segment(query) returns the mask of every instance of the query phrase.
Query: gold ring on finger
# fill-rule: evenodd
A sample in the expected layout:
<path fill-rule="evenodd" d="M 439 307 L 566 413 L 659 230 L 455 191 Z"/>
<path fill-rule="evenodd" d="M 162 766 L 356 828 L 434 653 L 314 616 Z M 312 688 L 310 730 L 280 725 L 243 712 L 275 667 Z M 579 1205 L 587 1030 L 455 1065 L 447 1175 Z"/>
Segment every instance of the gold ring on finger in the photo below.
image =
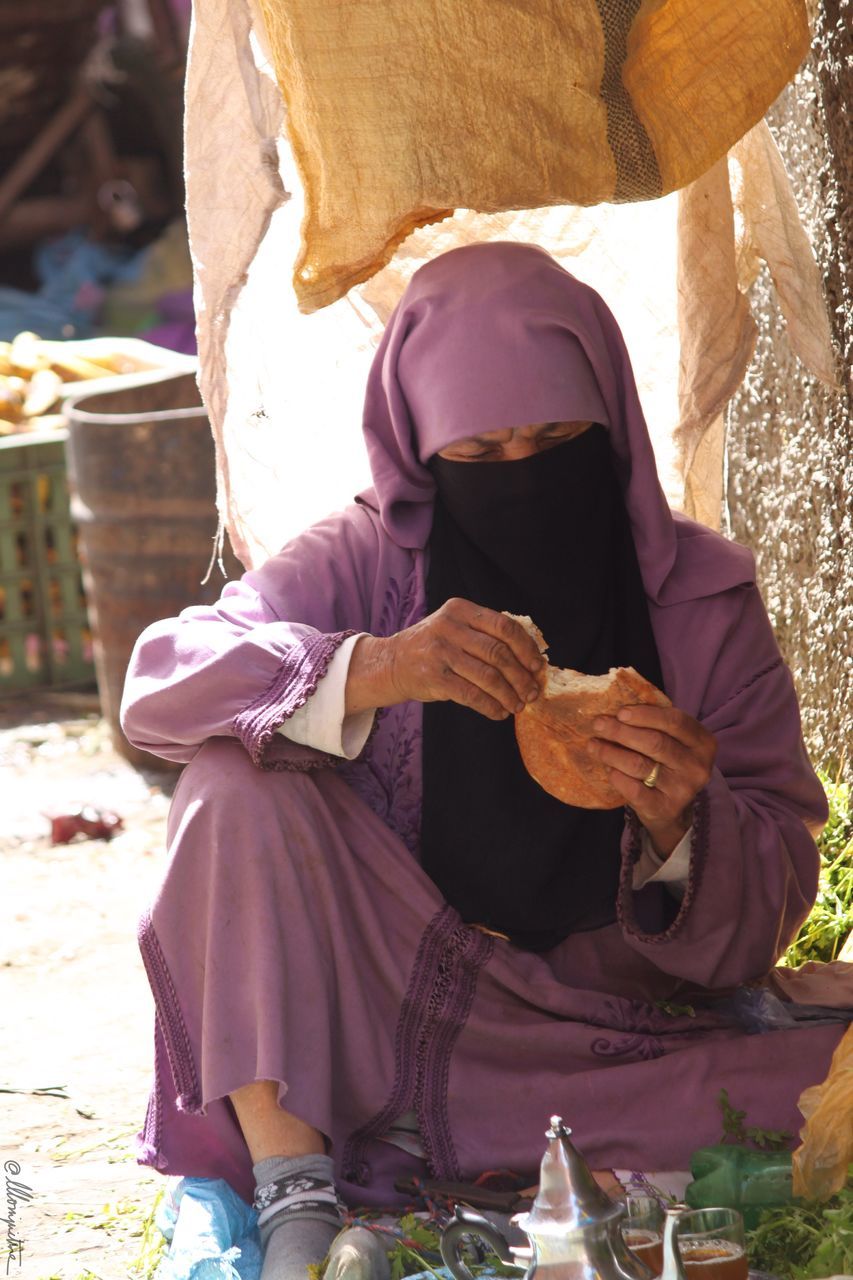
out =
<path fill-rule="evenodd" d="M 655 788 L 659 777 L 661 765 L 656 761 L 647 776 L 642 779 L 643 785 L 651 789 Z"/>

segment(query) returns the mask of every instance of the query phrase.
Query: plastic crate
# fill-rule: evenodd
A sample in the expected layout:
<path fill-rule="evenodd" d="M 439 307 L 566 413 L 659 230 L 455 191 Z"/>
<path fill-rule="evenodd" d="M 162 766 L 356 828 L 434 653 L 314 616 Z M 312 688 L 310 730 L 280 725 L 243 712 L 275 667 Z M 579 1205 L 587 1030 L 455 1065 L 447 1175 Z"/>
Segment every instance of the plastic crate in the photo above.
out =
<path fill-rule="evenodd" d="M 66 431 L 0 439 L 0 692 L 75 684 L 94 679 L 91 635 L 69 506 L 65 453 Z"/>

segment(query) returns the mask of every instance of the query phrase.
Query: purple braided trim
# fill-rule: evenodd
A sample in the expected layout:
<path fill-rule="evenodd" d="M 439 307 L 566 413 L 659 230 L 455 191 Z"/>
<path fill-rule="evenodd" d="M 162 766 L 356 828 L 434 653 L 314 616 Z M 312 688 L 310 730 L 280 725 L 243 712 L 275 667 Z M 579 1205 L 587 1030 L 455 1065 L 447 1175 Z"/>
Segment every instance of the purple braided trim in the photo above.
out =
<path fill-rule="evenodd" d="M 306 638 L 290 648 L 283 658 L 276 676 L 265 692 L 236 716 L 232 725 L 234 733 L 242 742 L 256 766 L 263 767 L 263 756 L 268 743 L 279 726 L 304 705 L 315 691 L 320 680 L 326 674 L 331 658 L 344 640 L 359 633 L 352 629 L 331 634 L 319 633 Z M 323 756 L 321 765 L 329 762 L 332 758 Z"/>
<path fill-rule="evenodd" d="M 341 1162 L 346 1180 L 365 1186 L 371 1174 L 365 1157 L 369 1143 L 383 1135 L 398 1116 L 415 1105 L 427 1150 L 434 1146 L 451 1165 L 456 1163 L 448 1133 L 440 1132 L 436 1143 L 432 1136 L 434 1124 L 446 1127 L 446 1085 L 450 1051 L 469 1011 L 478 969 L 490 956 L 493 940 L 459 923 L 458 913 L 447 904 L 433 916 L 422 935 L 398 1021 L 395 1038 L 395 1077 L 389 1098 L 383 1108 L 348 1138 Z M 468 973 L 460 980 L 455 972 L 467 946 L 472 950 Z M 425 1085 L 440 1109 L 426 1112 L 420 1098 Z M 477 941 L 471 948 L 471 935 Z"/>
<path fill-rule="evenodd" d="M 294 759 L 283 757 L 279 759 L 273 758 L 265 758 L 261 763 L 262 769 L 266 772 L 284 772 L 307 773 L 329 767 L 340 763 L 340 758 L 315 750 L 312 756 L 301 759 Z"/>
<path fill-rule="evenodd" d="M 707 857 L 710 840 L 710 801 L 706 788 L 696 795 L 693 807 L 690 860 L 687 885 L 678 913 L 669 928 L 657 934 L 646 933 L 638 928 L 633 907 L 632 879 L 634 866 L 639 858 L 641 845 L 641 823 L 631 809 L 627 810 L 627 820 L 630 836 L 629 854 L 623 861 L 617 905 L 617 917 L 621 928 L 642 943 L 659 944 L 671 941 L 683 927 L 700 884 Z"/>
<path fill-rule="evenodd" d="M 177 1096 L 178 1109 L 197 1114 L 201 1111 L 201 1094 L 189 1037 L 174 985 L 152 923 L 150 913 L 146 912 L 139 921 L 138 942 L 152 991 Z"/>
<path fill-rule="evenodd" d="M 384 718 L 391 708 L 387 707 L 378 707 L 369 731 L 359 754 L 355 760 L 344 760 L 338 755 L 331 755 L 313 748 L 302 748 L 306 754 L 300 759 L 293 759 L 287 755 L 282 755 L 279 759 L 275 753 L 277 746 L 277 735 L 270 739 L 261 767 L 268 773 L 311 773 L 316 769 L 341 768 L 341 765 L 354 764 L 358 765 L 369 758 L 371 747 Z M 280 740 L 286 744 L 287 738 Z M 344 782 L 351 782 L 346 777 Z"/>
<path fill-rule="evenodd" d="M 154 1074 L 148 1102 L 143 1130 L 136 1139 L 137 1163 L 162 1170 L 167 1167 L 167 1162 L 161 1151 L 162 1119 L 161 1066 L 161 1049 L 155 1029 Z"/>
<path fill-rule="evenodd" d="M 370 1172 L 365 1157 L 368 1144 L 385 1133 L 395 1119 L 412 1105 L 415 1089 L 415 1061 L 409 1047 L 416 1041 L 424 1007 L 434 980 L 440 956 L 458 920 L 457 912 L 446 905 L 433 916 L 423 933 L 413 965 L 408 988 L 403 1000 L 395 1037 L 395 1078 L 388 1101 L 382 1109 L 349 1137 L 344 1148 L 342 1166 L 346 1180 L 363 1186 L 369 1181 Z"/>
<path fill-rule="evenodd" d="M 417 1114 L 427 1162 L 434 1177 L 459 1181 L 462 1176 L 451 1135 L 447 1107 L 448 1079 L 453 1048 L 466 1021 L 473 1001 L 479 972 L 492 956 L 495 944 L 494 938 L 461 924 L 453 933 L 441 957 L 416 1052 L 417 1082 L 416 1086 Z"/>

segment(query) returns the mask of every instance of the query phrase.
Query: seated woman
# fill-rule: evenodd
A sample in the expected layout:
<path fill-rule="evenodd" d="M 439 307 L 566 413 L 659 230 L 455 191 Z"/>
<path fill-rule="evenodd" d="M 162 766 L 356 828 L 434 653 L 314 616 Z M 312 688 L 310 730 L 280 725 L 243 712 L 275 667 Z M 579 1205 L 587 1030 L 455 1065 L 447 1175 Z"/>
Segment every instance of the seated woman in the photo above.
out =
<path fill-rule="evenodd" d="M 139 640 L 127 681 L 123 726 L 136 746 L 185 763 L 170 817 L 171 865 L 139 937 L 156 1002 L 156 1070 L 140 1159 L 168 1173 L 223 1177 L 260 1208 L 266 1278 L 298 1275 L 323 1256 L 340 1221 L 339 1203 L 394 1205 L 394 1178 L 416 1170 L 455 1180 L 503 1165 L 535 1178 L 547 1116 L 561 1112 L 593 1167 L 686 1168 L 692 1150 L 719 1137 L 721 1087 L 762 1127 L 797 1129 L 800 1090 L 824 1078 L 841 1030 L 833 1024 L 748 1036 L 720 1006 L 720 994 L 766 976 L 808 912 L 817 888 L 815 834 L 826 818 L 825 798 L 803 748 L 796 698 L 756 587 L 751 553 L 667 509 L 620 329 L 600 298 L 535 246 L 501 243 L 454 249 L 418 271 L 390 321 L 369 376 L 363 421 L 375 487 L 224 590 L 220 602 L 151 626 Z M 597 723 L 597 749 L 625 809 L 577 810 L 550 797 L 526 773 L 515 745 L 512 715 L 537 695 L 541 657 L 527 632 L 501 611 L 530 615 L 548 638 L 553 663 L 592 674 L 629 664 L 669 694 L 673 708 L 635 708 Z"/>

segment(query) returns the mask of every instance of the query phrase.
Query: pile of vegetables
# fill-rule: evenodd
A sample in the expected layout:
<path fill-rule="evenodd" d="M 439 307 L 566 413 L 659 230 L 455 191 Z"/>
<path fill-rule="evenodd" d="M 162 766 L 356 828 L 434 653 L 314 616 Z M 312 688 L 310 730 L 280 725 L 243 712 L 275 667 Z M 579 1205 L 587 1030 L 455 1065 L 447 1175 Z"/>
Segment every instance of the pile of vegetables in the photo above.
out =
<path fill-rule="evenodd" d="M 796 967 L 808 961 L 831 961 L 838 958 L 846 940 L 853 930 L 853 798 L 850 786 L 818 771 L 826 792 L 830 810 L 829 820 L 818 842 L 821 861 L 820 881 L 817 900 L 812 911 L 781 961 L 785 966 Z"/>
<path fill-rule="evenodd" d="M 0 437 L 61 427 L 66 423 L 61 411 L 61 401 L 69 386 L 120 373 L 132 372 L 141 367 L 139 361 L 118 351 L 105 352 L 95 356 L 80 356 L 76 344 L 41 339 L 38 335 L 27 331 L 19 333 L 11 342 L 0 341 Z"/>
<path fill-rule="evenodd" d="M 784 1280 L 814 1280 L 821 1277 L 853 1275 L 853 1165 L 846 1186 L 836 1195 L 824 1202 L 803 1202 L 765 1211 L 757 1227 L 747 1234 L 747 1249 L 751 1268 L 768 1272 Z"/>
<path fill-rule="evenodd" d="M 802 1202 L 764 1212 L 758 1226 L 746 1236 L 751 1268 L 774 1274 L 782 1280 L 809 1280 L 836 1275 L 853 1275 L 853 1168 L 851 1164 L 846 1185 L 834 1196 L 825 1202 Z M 815 906 L 780 963 L 794 967 L 810 961 L 826 962 L 838 959 L 853 929 L 853 797 L 850 786 L 819 771 L 829 804 L 829 821 L 818 841 L 821 863 L 818 895 Z M 743 1121 L 742 1114 L 730 1109 L 729 1116 Z M 754 1134 L 746 1134 L 761 1147 Z"/>

